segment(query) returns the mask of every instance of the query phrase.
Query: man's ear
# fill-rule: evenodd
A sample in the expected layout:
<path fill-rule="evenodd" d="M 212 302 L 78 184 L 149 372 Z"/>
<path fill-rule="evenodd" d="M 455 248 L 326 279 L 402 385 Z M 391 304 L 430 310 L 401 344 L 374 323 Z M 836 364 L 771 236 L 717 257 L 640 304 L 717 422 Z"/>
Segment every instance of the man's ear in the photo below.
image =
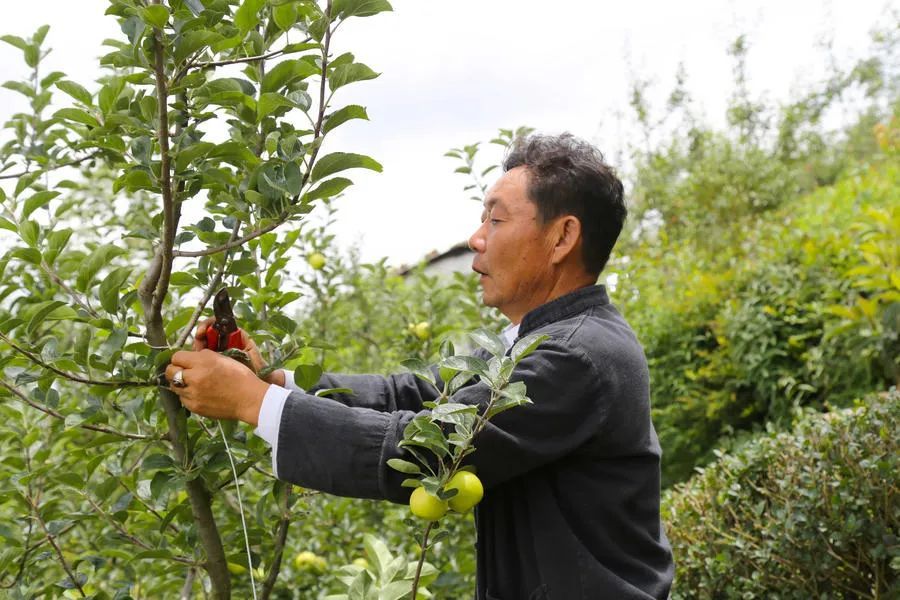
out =
<path fill-rule="evenodd" d="M 552 251 L 551 260 L 553 264 L 559 264 L 571 259 L 580 255 L 582 240 L 582 230 L 580 220 L 576 217 L 572 215 L 564 215 L 558 219 L 554 226 L 555 239 L 556 243 Z"/>

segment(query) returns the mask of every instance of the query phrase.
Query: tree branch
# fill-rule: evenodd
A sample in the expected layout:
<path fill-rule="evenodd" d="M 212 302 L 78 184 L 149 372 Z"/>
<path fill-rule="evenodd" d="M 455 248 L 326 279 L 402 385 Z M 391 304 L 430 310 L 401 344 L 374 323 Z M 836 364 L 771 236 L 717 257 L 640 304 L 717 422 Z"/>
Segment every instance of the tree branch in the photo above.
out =
<path fill-rule="evenodd" d="M 81 158 L 62 163 L 45 168 L 39 169 L 42 171 L 48 171 L 71 166 L 76 166 L 98 156 L 102 151 L 98 149 Z M 10 174 L 0 175 L 0 180 L 12 179 L 16 179 L 31 173 L 32 171 L 27 170 Z"/>
<path fill-rule="evenodd" d="M 64 421 L 66 417 L 53 409 L 40 405 L 29 398 L 18 388 L 8 383 L 4 380 L 0 378 L 0 387 L 4 388 L 8 391 L 33 408 L 48 415 Z M 118 436 L 126 439 L 141 440 L 145 440 L 156 439 L 155 436 L 127 433 L 102 426 L 87 424 L 79 424 L 78 427 L 84 429 Z"/>
<path fill-rule="evenodd" d="M 156 275 L 158 280 L 152 283 L 145 280 L 141 287 L 141 300 L 145 312 L 147 339 L 151 346 L 160 347 L 168 345 L 162 319 L 161 310 L 172 268 L 174 239 L 176 224 L 176 210 L 171 181 L 168 129 L 168 114 L 163 31 L 157 28 L 154 32 L 153 46 L 154 60 L 153 70 L 156 80 L 160 122 L 158 131 L 161 157 L 161 181 L 164 221 L 163 236 L 147 275 Z M 186 488 L 197 530 L 199 541 L 206 554 L 204 567 L 208 574 L 214 600 L 227 600 L 231 594 L 231 577 L 227 567 L 227 560 L 216 520 L 211 508 L 211 497 L 201 476 L 186 482 Z M 177 396 L 166 388 L 159 388 L 160 398 L 166 415 L 173 452 L 178 462 L 185 467 L 192 462 L 192 450 L 187 428 L 187 414 Z M 153 4 L 161 4 L 161 0 L 153 0 Z"/>
<path fill-rule="evenodd" d="M 45 273 L 55 284 L 61 288 L 71 297 L 74 302 L 80 306 L 89 314 L 95 318 L 100 318 L 100 316 L 93 307 L 91 307 L 86 298 L 84 298 L 66 284 L 45 260 L 42 259 L 40 267 Z"/>
<path fill-rule="evenodd" d="M 322 128 L 324 123 L 326 106 L 325 97 L 325 91 L 327 82 L 328 56 L 332 32 L 330 23 L 325 32 L 322 53 L 322 63 L 319 96 L 319 112 L 314 128 L 314 138 L 311 144 L 313 148 L 307 169 L 302 178 L 300 187 L 301 189 L 307 184 L 321 144 L 315 143 L 323 137 Z M 177 257 L 201 257 L 215 254 L 241 246 L 245 243 L 277 228 L 283 224 L 291 215 L 286 211 L 282 211 L 274 222 L 264 227 L 255 230 L 234 241 L 230 241 L 220 246 L 197 251 L 174 251 L 173 255 Z M 328 0 L 325 16 L 330 20 L 331 16 L 331 0 Z M 299 194 L 292 199 L 292 205 L 301 196 Z"/>
<path fill-rule="evenodd" d="M 207 304 L 221 283 L 228 262 L 226 257 L 216 274 L 208 287 L 204 296 L 176 341 L 175 348 L 181 348 L 195 326 Z M 231 239 L 228 241 L 233 241 L 237 236 L 240 226 L 240 221 L 238 220 L 232 230 Z"/>
<path fill-rule="evenodd" d="M 184 583 L 179 596 L 180 600 L 190 600 L 193 596 L 193 584 L 196 577 L 196 568 L 192 567 L 187 570 Z"/>
<path fill-rule="evenodd" d="M 53 548 L 60 562 L 72 583 L 78 590 L 83 598 L 87 597 L 80 583 L 72 571 L 55 540 L 55 536 L 50 533 L 43 519 L 40 515 L 40 511 L 34 499 L 29 496 L 28 500 L 32 507 L 34 514 L 46 536 L 47 539 Z"/>
<path fill-rule="evenodd" d="M 154 71 L 156 83 L 158 114 L 158 140 L 160 148 L 160 183 L 163 200 L 163 234 L 161 244 L 161 268 L 153 298 L 151 312 L 156 314 L 161 308 L 168 289 L 169 278 L 171 274 L 176 223 L 176 213 L 171 176 L 168 111 L 168 90 L 165 69 L 165 58 L 161 31 L 156 30 L 154 34 Z M 153 4 L 160 4 L 160 0 L 155 0 Z"/>
<path fill-rule="evenodd" d="M 273 590 L 279 574 L 283 558 L 284 548 L 286 544 L 288 529 L 291 522 L 291 516 L 288 511 L 291 488 L 291 484 L 284 484 L 281 497 L 281 517 L 275 541 L 274 555 L 266 579 L 263 584 L 261 596 L 261 600 L 268 600 Z"/>
<path fill-rule="evenodd" d="M 15 350 L 43 368 L 52 372 L 71 381 L 84 384 L 123 388 L 132 387 L 155 387 L 159 385 L 157 381 L 105 380 L 95 380 L 79 376 L 59 369 L 45 362 L 35 354 L 19 346 L 4 334 L 0 331 L 0 338 Z"/>
<path fill-rule="evenodd" d="M 82 494 L 95 510 L 111 524 L 119 533 L 122 536 L 134 545 L 145 550 L 153 550 L 154 546 L 129 533 L 119 522 L 110 515 L 89 496 L 85 493 Z M 174 561 L 192 566 L 197 566 L 197 562 L 187 558 L 176 556 L 171 556 L 170 559 Z"/>
<path fill-rule="evenodd" d="M 245 243 L 273 230 L 277 228 L 285 222 L 290 214 L 284 211 L 277 218 L 274 222 L 262 228 L 253 231 L 236 240 L 230 241 L 220 246 L 197 251 L 188 251 L 174 250 L 173 255 L 177 257 L 200 257 L 213 255 L 230 249 L 240 247 Z"/>
<path fill-rule="evenodd" d="M 215 61 L 210 61 L 199 63 L 186 65 L 175 75 L 175 81 L 180 80 L 188 70 L 195 69 L 199 69 L 212 68 L 237 64 L 261 61 L 276 57 L 286 53 L 286 49 L 282 48 L 265 54 L 255 56 Z M 307 37 L 302 43 L 308 42 L 311 38 Z"/>

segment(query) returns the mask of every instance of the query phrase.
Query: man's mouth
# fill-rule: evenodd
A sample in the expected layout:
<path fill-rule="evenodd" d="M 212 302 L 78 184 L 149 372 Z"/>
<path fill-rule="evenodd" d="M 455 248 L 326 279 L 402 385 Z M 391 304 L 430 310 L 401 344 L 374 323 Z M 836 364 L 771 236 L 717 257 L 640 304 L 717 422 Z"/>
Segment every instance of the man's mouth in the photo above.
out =
<path fill-rule="evenodd" d="M 474 265 L 472 266 L 472 270 L 482 276 L 487 276 L 487 273 L 480 269 Z"/>

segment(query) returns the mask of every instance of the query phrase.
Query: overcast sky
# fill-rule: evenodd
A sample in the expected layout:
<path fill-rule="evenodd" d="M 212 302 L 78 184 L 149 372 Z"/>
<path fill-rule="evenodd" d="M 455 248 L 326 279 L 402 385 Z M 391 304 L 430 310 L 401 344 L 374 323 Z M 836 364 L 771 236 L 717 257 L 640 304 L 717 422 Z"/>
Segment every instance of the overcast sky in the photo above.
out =
<path fill-rule="evenodd" d="M 791 90 L 815 83 L 825 71 L 821 39 L 830 38 L 839 61 L 844 65 L 866 54 L 871 29 L 900 5 L 900 0 L 706 0 L 556 1 L 509 0 L 392 0 L 395 12 L 347 22 L 334 37 L 335 52 L 353 51 L 357 58 L 382 74 L 377 80 L 350 85 L 335 95 L 335 106 L 357 102 L 367 107 L 371 122 L 353 121 L 336 130 L 326 149 L 367 153 L 384 164 L 384 173 L 350 172 L 356 184 L 338 202 L 337 242 L 346 245 L 358 243 L 366 260 L 388 256 L 391 263 L 413 262 L 432 249 L 442 250 L 468 237 L 477 224 L 481 206 L 462 191 L 466 178 L 452 172 L 458 164 L 442 155 L 449 148 L 492 138 L 498 129 L 526 125 L 548 132 L 570 131 L 593 142 L 610 154 L 623 145 L 616 140 L 634 133 L 622 126 L 620 115 L 627 112 L 629 69 L 657 83 L 660 95 L 670 90 L 678 63 L 684 62 L 691 91 L 713 122 L 719 122 L 731 88 L 731 64 L 725 50 L 738 33 L 747 33 L 751 45 L 748 64 L 751 88 L 773 100 L 787 98 Z M 48 69 L 64 70 L 75 80 L 86 84 L 100 76 L 96 61 L 103 38 L 120 36 L 114 19 L 104 16 L 105 0 L 44 0 L 17 4 L 0 25 L 0 32 L 28 36 L 41 24 L 50 24 Z M 25 75 L 18 49 L 0 45 L 0 82 Z M 22 108 L 12 92 L 0 89 L 0 120 Z"/>

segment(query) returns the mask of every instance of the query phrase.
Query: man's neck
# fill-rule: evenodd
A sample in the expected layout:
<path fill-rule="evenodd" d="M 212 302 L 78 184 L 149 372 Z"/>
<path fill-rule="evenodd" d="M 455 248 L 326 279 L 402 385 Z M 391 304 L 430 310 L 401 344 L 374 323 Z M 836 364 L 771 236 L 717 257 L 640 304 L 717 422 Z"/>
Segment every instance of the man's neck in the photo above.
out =
<path fill-rule="evenodd" d="M 504 315 L 508 318 L 513 325 L 519 325 L 526 314 L 537 308 L 554 300 L 582 288 L 596 284 L 597 280 L 597 276 L 582 272 L 577 276 L 568 276 L 562 275 L 553 281 L 552 285 L 548 287 L 546 292 L 537 296 L 538 299 L 531 302 L 528 305 L 514 308 L 508 313 L 504 310 Z"/>

